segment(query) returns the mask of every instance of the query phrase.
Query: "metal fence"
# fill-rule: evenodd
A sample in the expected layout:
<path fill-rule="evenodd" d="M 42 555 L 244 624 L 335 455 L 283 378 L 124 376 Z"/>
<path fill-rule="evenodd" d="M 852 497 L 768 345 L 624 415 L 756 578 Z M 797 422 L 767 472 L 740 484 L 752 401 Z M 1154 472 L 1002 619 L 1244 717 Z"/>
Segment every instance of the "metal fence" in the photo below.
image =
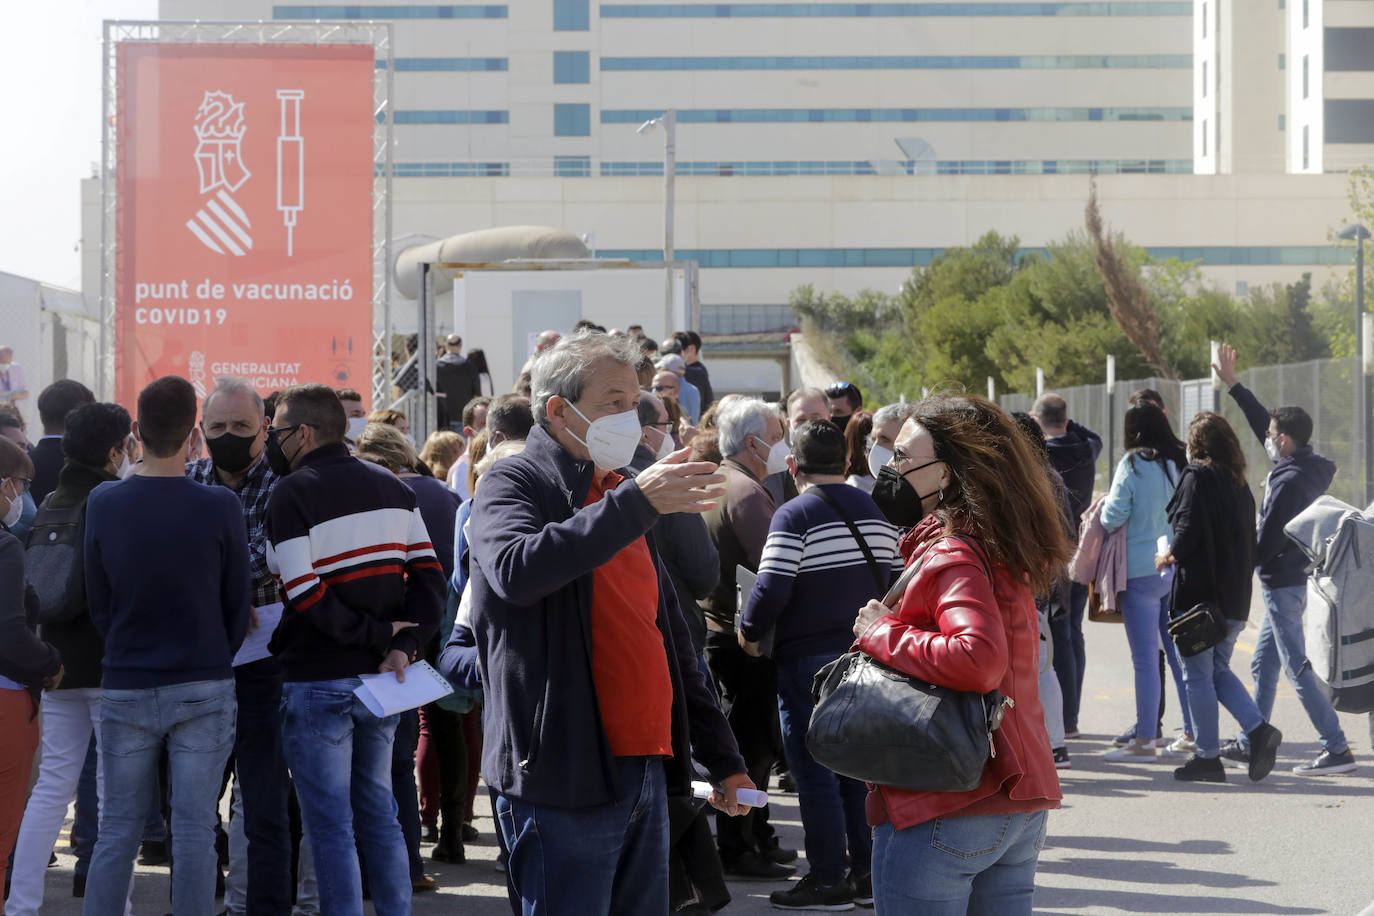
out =
<path fill-rule="evenodd" d="M 1339 471 L 1327 493 L 1354 505 L 1363 506 L 1359 460 L 1355 390 L 1357 362 L 1353 356 L 1249 369 L 1239 374 L 1240 383 L 1249 388 L 1266 408 L 1288 405 L 1303 407 L 1314 419 L 1313 448 L 1336 463 Z M 1112 472 L 1124 451 L 1122 421 L 1131 393 L 1141 388 L 1152 388 L 1162 394 L 1176 432 L 1184 439 L 1190 419 L 1202 410 L 1215 409 L 1231 423 L 1245 450 L 1248 475 L 1257 501 L 1262 499 L 1262 483 L 1271 466 L 1261 441 L 1254 435 L 1237 403 L 1223 390 L 1214 390 L 1208 379 L 1183 381 L 1155 378 L 1117 382 L 1110 395 L 1105 384 L 1046 389 L 1061 395 L 1067 401 L 1069 417 L 1103 437 L 1103 451 L 1097 466 L 1096 489 L 1101 493 L 1110 485 Z M 999 396 L 998 401 L 1008 411 L 1029 410 L 1035 399 L 1033 394 L 1013 393 Z"/>

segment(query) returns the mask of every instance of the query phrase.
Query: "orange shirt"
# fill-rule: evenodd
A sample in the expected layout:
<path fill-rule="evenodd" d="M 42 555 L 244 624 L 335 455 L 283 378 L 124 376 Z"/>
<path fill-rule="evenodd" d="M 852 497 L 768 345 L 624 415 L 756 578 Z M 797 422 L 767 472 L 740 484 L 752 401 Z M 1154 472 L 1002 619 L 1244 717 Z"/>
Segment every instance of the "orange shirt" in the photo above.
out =
<path fill-rule="evenodd" d="M 646 540 L 641 537 L 620 551 L 610 562 L 594 570 L 592 610 L 592 658 L 594 682 L 603 722 L 612 752 L 616 757 L 650 755 L 672 756 L 671 726 L 672 710 L 672 687 L 663 638 L 656 624 L 659 595 L 656 571 Z M 593 480 L 585 505 L 593 505 L 625 479 L 612 471 L 601 481 Z"/>

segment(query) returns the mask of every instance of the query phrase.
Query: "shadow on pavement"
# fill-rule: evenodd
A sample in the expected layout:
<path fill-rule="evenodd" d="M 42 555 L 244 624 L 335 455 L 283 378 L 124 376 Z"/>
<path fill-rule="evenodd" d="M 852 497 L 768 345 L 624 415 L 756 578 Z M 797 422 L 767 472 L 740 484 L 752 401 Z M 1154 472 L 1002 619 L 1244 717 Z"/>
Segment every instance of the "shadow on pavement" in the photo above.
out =
<path fill-rule="evenodd" d="M 1172 862 L 1140 859 L 1082 858 L 1069 857 L 1056 860 L 1041 860 L 1037 868 L 1038 873 L 1074 875 L 1096 879 L 1135 882 L 1158 885 L 1183 884 L 1217 888 L 1271 887 L 1275 882 L 1257 879 L 1242 875 L 1215 871 L 1177 867 Z"/>
<path fill-rule="evenodd" d="M 1157 852 L 1202 855 L 1213 855 L 1232 854 L 1234 850 L 1228 842 L 1209 840 L 1186 840 L 1173 843 L 1112 837 L 1059 836 L 1052 833 L 1047 838 L 1046 849 L 1062 848 L 1087 850 L 1097 852 Z"/>
<path fill-rule="evenodd" d="M 1201 914 L 1273 914 L 1277 916 L 1304 916 L 1322 914 L 1324 910 L 1305 907 L 1294 907 L 1236 898 L 1215 898 L 1199 899 L 1191 896 L 1091 889 L 1036 887 L 1034 901 L 1036 912 L 1043 915 L 1048 907 L 1094 912 L 1112 909 L 1136 913 Z"/>

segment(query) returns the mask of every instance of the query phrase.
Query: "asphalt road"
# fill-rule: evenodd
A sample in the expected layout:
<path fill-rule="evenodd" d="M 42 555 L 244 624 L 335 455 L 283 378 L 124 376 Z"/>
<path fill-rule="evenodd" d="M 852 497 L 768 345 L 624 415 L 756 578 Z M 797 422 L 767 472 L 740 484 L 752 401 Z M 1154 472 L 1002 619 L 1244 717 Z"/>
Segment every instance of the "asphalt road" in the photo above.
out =
<path fill-rule="evenodd" d="M 1120 626 L 1087 624 L 1089 666 L 1081 723 L 1083 738 L 1069 743 L 1074 768 L 1061 773 L 1065 796 L 1064 808 L 1050 815 L 1048 844 L 1040 859 L 1035 911 L 1047 914 L 1334 914 L 1354 916 L 1374 899 L 1374 763 L 1366 716 L 1341 716 L 1361 768 L 1349 776 L 1315 779 L 1289 776 L 1290 767 L 1317 755 L 1316 735 L 1291 689 L 1282 683 L 1273 721 L 1286 735 L 1274 775 L 1252 785 L 1241 771 L 1230 770 L 1227 785 L 1185 785 L 1172 779 L 1173 761 L 1126 765 L 1106 763 L 1100 758 L 1134 716 L 1130 658 Z M 468 847 L 468 865 L 431 867 L 441 889 L 415 898 L 416 914 L 460 913 L 481 916 L 508 912 L 491 837 L 492 826 L 484 806 L 478 824 L 483 840 Z M 59 842 L 59 864 L 48 871 L 47 915 L 78 914 L 80 902 L 70 896 L 72 864 L 64 839 Z M 136 881 L 134 912 L 139 916 L 169 912 L 166 869 L 139 869 Z M 731 886 L 736 900 L 724 913 L 771 913 L 766 895 L 779 885 L 740 882 Z M 786 845 L 803 845 L 795 796 L 775 796 L 774 820 Z M 1244 633 L 1234 663 L 1246 684 L 1255 631 Z M 1166 732 L 1182 725 L 1170 684 Z M 1223 711 L 1223 735 L 1236 727 Z"/>

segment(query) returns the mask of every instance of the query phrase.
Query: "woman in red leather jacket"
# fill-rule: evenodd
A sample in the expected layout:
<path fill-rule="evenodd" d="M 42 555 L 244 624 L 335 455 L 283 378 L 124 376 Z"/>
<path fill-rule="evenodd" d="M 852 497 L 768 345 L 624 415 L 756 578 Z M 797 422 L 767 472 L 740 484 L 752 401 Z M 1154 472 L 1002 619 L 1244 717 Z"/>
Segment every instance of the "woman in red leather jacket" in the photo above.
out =
<path fill-rule="evenodd" d="M 892 523 L 910 529 L 899 546 L 908 563 L 924 562 L 894 612 L 876 601 L 863 607 L 854 625 L 859 647 L 878 661 L 913 676 L 954 689 L 983 692 L 998 689 L 1014 702 L 994 736 L 995 749 L 978 788 L 967 792 L 921 792 L 873 785 L 868 800 L 869 823 L 875 826 L 872 872 L 875 903 L 879 914 L 1030 914 L 1036 864 L 1045 837 L 1047 810 L 1058 807 L 1061 794 L 1038 695 L 1038 626 L 1033 594 L 1046 593 L 1071 552 L 1043 464 L 1005 411 L 978 396 L 936 395 L 921 401 L 899 435 L 893 459 L 881 470 L 873 495 Z"/>

